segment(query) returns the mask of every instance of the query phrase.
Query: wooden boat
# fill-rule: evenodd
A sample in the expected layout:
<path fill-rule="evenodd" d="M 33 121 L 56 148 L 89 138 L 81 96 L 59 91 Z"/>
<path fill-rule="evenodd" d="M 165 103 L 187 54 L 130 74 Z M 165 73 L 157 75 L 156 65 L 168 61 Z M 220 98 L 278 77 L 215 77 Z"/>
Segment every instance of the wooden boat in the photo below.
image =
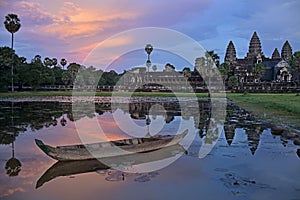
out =
<path fill-rule="evenodd" d="M 156 150 L 165 147 L 174 145 L 179 143 L 187 134 L 189 130 L 187 130 L 182 133 L 178 135 L 163 135 L 141 138 L 137 138 L 127 139 L 105 142 L 96 143 L 88 144 L 84 144 L 65 146 L 61 146 L 53 147 L 45 144 L 40 140 L 35 139 L 37 146 L 46 154 L 52 158 L 60 161 L 81 160 L 86 160 L 90 159 L 110 157 L 150 151 Z"/>
<path fill-rule="evenodd" d="M 181 145 L 177 144 L 170 146 L 166 147 L 153 151 L 141 153 L 136 153 L 127 155 L 119 156 L 109 157 L 98 159 L 81 160 L 73 161 L 58 161 L 54 164 L 48 169 L 46 171 L 39 179 L 36 184 L 36 188 L 41 187 L 45 183 L 54 179 L 61 176 L 67 176 L 86 173 L 91 172 L 107 170 L 111 168 L 110 166 L 121 167 L 121 166 L 136 165 L 144 164 L 173 157 L 180 153 L 186 153 L 186 151 Z"/>

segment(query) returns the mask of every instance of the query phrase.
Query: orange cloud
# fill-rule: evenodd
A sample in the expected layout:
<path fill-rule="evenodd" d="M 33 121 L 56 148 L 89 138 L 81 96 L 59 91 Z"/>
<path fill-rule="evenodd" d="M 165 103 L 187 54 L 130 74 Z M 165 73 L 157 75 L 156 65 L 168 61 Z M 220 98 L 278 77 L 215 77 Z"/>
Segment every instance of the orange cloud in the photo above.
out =
<path fill-rule="evenodd" d="M 83 52 L 89 52 L 96 47 L 99 43 L 98 42 L 90 44 L 77 48 L 76 51 Z"/>
<path fill-rule="evenodd" d="M 130 44 L 134 40 L 130 37 L 125 36 L 121 37 L 117 37 L 110 39 L 107 40 L 109 41 L 102 44 L 100 44 L 98 45 L 102 47 L 100 48 L 111 48 L 115 47 L 122 46 Z"/>
<path fill-rule="evenodd" d="M 117 19 L 128 19 L 137 17 L 136 13 L 132 13 L 118 9 L 110 9 L 106 8 L 102 10 L 102 9 L 98 7 L 94 8 L 86 8 L 75 3 L 71 2 L 64 2 L 59 11 L 57 16 L 58 20 L 55 20 L 55 22 L 43 28 L 43 31 L 48 34 L 52 34 L 57 36 L 62 39 L 80 38 L 84 38 L 91 37 L 103 32 L 106 29 L 117 26 Z"/>
<path fill-rule="evenodd" d="M 6 190 L 5 190 L 4 186 L 3 189 L 1 186 L 0 193 L 0 197 L 3 198 L 1 197 L 6 197 L 11 195 L 17 192 L 25 192 L 25 190 L 21 187 L 14 188 L 10 188 Z M 3 190 L 5 191 L 2 191 Z"/>
<path fill-rule="evenodd" d="M 109 64 L 117 59 L 119 59 L 121 55 L 119 54 L 118 50 L 119 50 L 134 43 L 135 38 L 131 36 L 125 35 L 117 37 L 115 37 L 106 39 L 105 41 L 100 43 L 92 49 L 84 49 L 87 50 L 91 50 L 85 53 L 86 57 L 85 58 L 85 64 L 90 65 L 92 65 L 97 68 L 99 67 L 102 69 L 108 67 L 108 63 Z M 79 50 L 84 50 L 82 49 L 76 49 Z M 93 50 L 92 52 L 90 51 Z"/>
<path fill-rule="evenodd" d="M 113 27 L 117 27 L 120 22 L 119 20 L 132 19 L 136 18 L 139 15 L 134 12 L 131 12 L 120 7 L 110 5 L 109 8 L 105 5 L 93 7 L 88 7 L 84 4 L 80 5 L 73 2 L 53 3 L 49 5 L 49 10 L 44 4 L 36 2 L 21 1 L 13 4 L 13 8 L 20 14 L 21 21 L 25 23 L 23 28 L 27 28 L 30 33 L 30 31 L 28 27 L 34 25 L 34 33 L 41 35 L 52 35 L 61 39 L 66 39 L 71 40 L 71 39 L 92 37 L 100 33 L 101 34 L 105 30 Z M 2 5 L 6 6 L 5 1 Z"/>
<path fill-rule="evenodd" d="M 44 32 L 48 33 L 46 34 L 50 34 L 57 35 L 59 38 L 64 39 L 70 39 L 70 37 L 74 38 L 79 37 L 81 38 L 86 37 L 90 37 L 101 31 L 103 31 L 103 28 L 101 28 L 101 24 L 93 22 L 84 22 L 86 23 L 78 22 L 77 23 L 71 22 L 61 22 L 57 23 L 51 24 L 44 28 Z"/>

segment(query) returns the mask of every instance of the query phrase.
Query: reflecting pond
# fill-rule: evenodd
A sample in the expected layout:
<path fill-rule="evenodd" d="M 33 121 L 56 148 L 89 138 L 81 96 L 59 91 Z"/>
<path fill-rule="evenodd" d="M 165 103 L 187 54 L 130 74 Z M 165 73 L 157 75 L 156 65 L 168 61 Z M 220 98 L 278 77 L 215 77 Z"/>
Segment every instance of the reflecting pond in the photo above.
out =
<path fill-rule="evenodd" d="M 211 117 L 211 101 L 199 99 L 197 107 L 189 103 L 189 98 L 185 100 L 189 112 L 184 112 L 176 99 L 162 98 L 154 98 L 128 103 L 121 102 L 113 106 L 106 99 L 95 104 L 95 109 L 86 109 L 75 117 L 70 102 L 34 101 L 0 102 L 0 199 L 7 199 L 145 199 L 278 199 L 299 199 L 300 195 L 300 152 L 299 147 L 293 143 L 292 133 L 278 133 L 268 121 L 259 119 L 231 102 L 227 104 L 226 116 L 220 125 L 213 129 L 212 124 L 220 123 Z M 190 125 L 194 134 L 192 141 L 188 146 L 180 144 L 158 150 L 125 157 L 108 159 L 104 162 L 95 160 L 64 162 L 57 162 L 43 153 L 35 144 L 34 139 L 38 138 L 50 145 L 56 146 L 82 143 L 82 137 L 78 132 L 78 123 L 88 137 L 100 137 L 91 126 L 91 121 L 96 120 L 109 140 L 115 140 L 134 137 L 125 133 L 115 116 L 124 116 L 131 119 L 134 125 L 141 128 L 135 137 L 142 137 L 148 134 L 175 134 L 183 122 Z M 206 143 L 216 143 L 212 150 L 203 158 L 199 158 L 199 150 Z M 122 170 L 106 163 L 123 163 L 130 160 L 125 167 L 131 170 Z M 157 170 L 151 170 L 151 164 L 161 165 L 165 160 L 168 164 Z M 141 172 L 141 168 L 150 170 Z"/>

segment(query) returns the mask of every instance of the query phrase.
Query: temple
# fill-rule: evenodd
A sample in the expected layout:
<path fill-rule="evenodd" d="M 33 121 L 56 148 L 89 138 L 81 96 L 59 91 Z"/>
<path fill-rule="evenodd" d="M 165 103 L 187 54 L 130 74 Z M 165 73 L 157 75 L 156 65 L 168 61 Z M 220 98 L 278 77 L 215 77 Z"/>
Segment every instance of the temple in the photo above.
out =
<path fill-rule="evenodd" d="M 255 31 L 251 38 L 248 51 L 246 57 L 242 58 L 237 58 L 236 54 L 236 50 L 232 41 L 230 41 L 227 47 L 225 56 L 224 61 L 230 64 L 230 70 L 229 75 L 237 77 L 240 84 L 245 83 L 258 82 L 262 81 L 267 82 L 290 82 L 292 78 L 291 69 L 288 63 L 291 58 L 293 53 L 290 45 L 288 41 L 285 42 L 282 48 L 280 56 L 278 49 L 275 48 L 271 58 L 266 57 L 263 52 L 261 43 L 257 33 Z M 260 62 L 262 69 L 259 70 L 255 69 L 255 66 L 259 66 Z"/>
<path fill-rule="evenodd" d="M 145 67 L 136 67 L 127 71 L 121 82 L 126 86 L 123 90 L 150 91 L 167 91 L 190 92 L 194 91 L 199 92 L 206 92 L 208 89 L 207 84 L 211 84 L 212 88 L 217 88 L 220 81 L 224 81 L 226 89 L 231 90 L 234 92 L 287 92 L 298 91 L 292 73 L 292 69 L 289 64 L 293 54 L 291 46 L 288 41 L 284 43 L 280 54 L 279 50 L 275 48 L 270 58 L 263 53 L 261 42 L 258 35 L 255 31 L 250 40 L 248 51 L 244 58 L 238 58 L 236 49 L 232 40 L 230 41 L 227 47 L 224 59 L 224 63 L 228 63 L 225 76 L 222 78 L 225 80 L 219 80 L 210 72 L 204 70 L 209 70 L 208 66 L 212 58 L 208 56 L 196 58 L 194 68 L 187 71 L 177 71 L 173 65 L 167 63 L 162 71 L 158 71 L 154 70 L 150 71 Z M 231 85 L 229 80 L 232 76 L 236 81 L 235 85 Z M 217 68 L 211 68 L 212 71 Z"/>

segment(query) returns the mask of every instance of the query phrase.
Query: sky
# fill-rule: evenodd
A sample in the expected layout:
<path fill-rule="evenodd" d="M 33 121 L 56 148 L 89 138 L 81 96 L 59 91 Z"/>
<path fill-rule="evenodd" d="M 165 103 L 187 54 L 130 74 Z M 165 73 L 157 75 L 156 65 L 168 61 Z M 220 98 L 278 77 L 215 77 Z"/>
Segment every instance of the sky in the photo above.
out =
<path fill-rule="evenodd" d="M 0 15 L 3 21 L 6 14 L 13 13 L 18 15 L 21 21 L 21 29 L 16 33 L 14 46 L 18 55 L 26 57 L 28 62 L 37 54 L 45 57 L 65 58 L 70 62 L 83 63 L 87 56 L 98 44 L 119 33 L 133 29 L 147 27 L 155 27 L 171 29 L 186 35 L 196 41 L 207 50 L 213 50 L 220 55 L 222 63 L 228 42 L 232 39 L 237 51 L 237 56 L 241 58 L 246 55 L 251 37 L 255 30 L 258 34 L 262 44 L 262 48 L 265 56 L 270 57 L 275 47 L 280 51 L 284 42 L 288 39 L 294 51 L 300 51 L 300 0 L 254 0 L 250 1 L 242 0 L 174 0 L 170 1 L 154 0 L 149 1 L 131 0 L 76 0 L 72 1 L 56 0 L 29 0 L 25 1 L 15 0 L 0 0 Z M 132 61 L 134 57 L 147 58 L 142 50 L 135 53 L 128 53 L 130 59 L 126 59 L 124 55 L 113 55 L 113 51 L 109 57 L 117 59 L 113 62 L 125 68 L 137 63 Z M 151 56 L 156 63 L 169 62 L 179 69 L 183 68 L 186 62 L 176 58 L 170 54 L 161 59 L 155 60 L 155 56 L 162 58 L 164 54 L 158 51 Z M 11 36 L 6 30 L 2 22 L 0 26 L 0 46 L 10 46 Z M 127 40 L 121 38 L 111 41 L 111 46 L 117 48 L 134 42 L 134 38 Z M 158 37 L 153 34 L 148 37 Z"/>

